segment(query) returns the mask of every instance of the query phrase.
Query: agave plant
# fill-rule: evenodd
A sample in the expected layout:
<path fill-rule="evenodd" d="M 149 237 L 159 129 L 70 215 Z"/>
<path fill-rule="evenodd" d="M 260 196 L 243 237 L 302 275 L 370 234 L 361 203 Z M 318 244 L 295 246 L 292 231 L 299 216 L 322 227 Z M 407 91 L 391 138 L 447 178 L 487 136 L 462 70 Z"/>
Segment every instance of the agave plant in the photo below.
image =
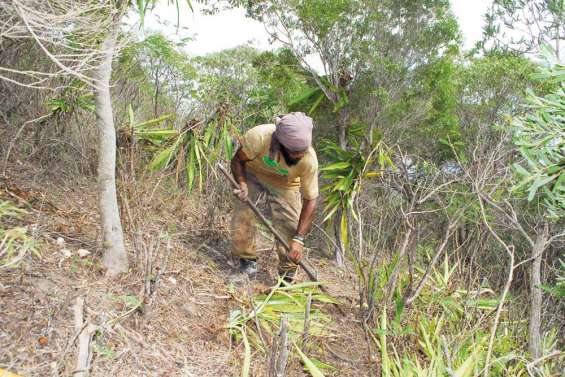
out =
<path fill-rule="evenodd" d="M 348 130 L 348 134 L 353 141 L 353 148 L 345 150 L 333 142 L 326 140 L 321 150 L 329 159 L 329 163 L 321 168 L 322 177 L 329 182 L 322 187 L 322 191 L 326 192 L 325 199 L 324 217 L 323 222 L 329 221 L 336 212 L 341 212 L 340 219 L 336 219 L 340 222 L 341 239 L 346 249 L 348 245 L 348 213 L 357 219 L 353 204 L 357 195 L 362 187 L 362 183 L 364 179 L 380 176 L 388 168 L 395 168 L 390 156 L 390 150 L 379 137 L 373 137 L 373 143 L 355 141 L 359 136 L 364 134 L 367 128 L 365 124 L 355 121 Z"/>
<path fill-rule="evenodd" d="M 94 112 L 95 108 L 94 99 L 94 95 L 91 91 L 85 90 L 86 85 L 78 80 L 74 80 L 71 84 L 60 92 L 59 96 L 51 98 L 46 101 L 46 104 L 51 114 L 55 116 L 61 116 L 67 114 L 71 114 L 78 110 L 83 110 L 89 112 Z"/>
<path fill-rule="evenodd" d="M 231 159 L 233 152 L 232 141 L 237 132 L 231 117 L 219 116 L 207 122 L 190 121 L 180 130 L 170 126 L 166 128 L 155 128 L 154 126 L 167 118 L 162 117 L 149 122 L 145 122 L 134 126 L 134 131 L 137 138 L 149 141 L 153 148 L 154 155 L 148 166 L 150 170 L 155 171 L 172 168 L 176 171 L 177 181 L 181 177 L 184 170 L 188 189 L 192 191 L 198 183 L 198 188 L 202 189 L 206 169 L 212 166 L 215 161 L 222 158 L 227 160 Z"/>
<path fill-rule="evenodd" d="M 252 346 L 264 352 L 266 351 L 261 340 L 261 333 L 267 334 L 271 337 L 278 333 L 281 320 L 283 316 L 288 320 L 288 337 L 308 372 L 314 377 L 323 376 L 321 369 L 326 368 L 332 369 L 332 367 L 308 356 L 299 347 L 305 327 L 305 322 L 308 297 L 311 297 L 311 307 L 308 316 L 308 333 L 310 337 L 319 338 L 331 337 L 333 332 L 331 328 L 331 321 L 329 316 L 323 313 L 319 305 L 325 303 L 338 303 L 330 296 L 319 291 L 320 282 L 307 282 L 291 285 L 286 284 L 281 278 L 278 282 L 267 294 L 262 294 L 249 298 L 247 302 L 242 301 L 250 310 L 241 309 L 233 310 L 230 314 L 227 328 L 232 336 L 237 339 L 241 339 L 245 348 L 242 376 L 247 375 L 249 369 Z"/>
<path fill-rule="evenodd" d="M 458 287 L 455 278 L 456 265 L 450 265 L 447 255 L 442 265 L 435 267 L 419 298 L 415 301 L 410 318 L 400 321 L 404 307 L 398 304 L 392 308 L 383 308 L 373 333 L 376 337 L 375 341 L 380 351 L 382 376 L 397 377 L 428 377 L 445 376 L 472 377 L 482 375 L 488 350 L 488 338 L 493 318 L 485 315 L 496 310 L 498 303 L 493 291 L 483 287 L 472 292 Z M 535 374 L 532 370 L 532 363 L 528 363 L 528 358 L 520 349 L 519 334 L 525 332 L 512 330 L 516 323 L 508 323 L 504 320 L 500 323 L 498 335 L 495 340 L 489 376 L 523 376 L 534 375 L 544 377 L 553 375 L 551 371 L 556 362 L 549 359 L 535 366 Z M 544 339 L 544 348 L 548 356 L 556 347 L 555 333 L 548 333 Z M 395 346 L 399 337 L 406 337 L 410 346 L 404 350 L 398 350 Z M 423 270 L 417 269 L 418 273 L 423 274 Z"/>

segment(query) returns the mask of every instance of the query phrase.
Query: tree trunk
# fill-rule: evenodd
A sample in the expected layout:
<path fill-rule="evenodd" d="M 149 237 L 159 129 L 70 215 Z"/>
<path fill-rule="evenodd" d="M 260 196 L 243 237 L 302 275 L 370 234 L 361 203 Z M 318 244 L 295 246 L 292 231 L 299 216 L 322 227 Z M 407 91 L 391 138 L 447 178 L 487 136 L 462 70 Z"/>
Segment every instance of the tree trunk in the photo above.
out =
<path fill-rule="evenodd" d="M 338 134 L 338 141 L 339 145 L 343 150 L 347 150 L 347 132 L 346 134 L 347 128 L 348 110 L 345 106 L 339 110 L 337 121 L 336 125 Z"/>
<path fill-rule="evenodd" d="M 540 358 L 542 353 L 541 346 L 541 331 L 540 333 L 541 321 L 542 291 L 540 287 L 541 283 L 541 265 L 543 253 L 547 244 L 548 230 L 548 224 L 544 222 L 540 231 L 538 232 L 534 246 L 532 250 L 532 258 L 533 258 L 530 275 L 530 287 L 531 301 L 529 327 L 529 350 L 531 355 L 534 360 Z"/>
<path fill-rule="evenodd" d="M 110 89 L 110 81 L 112 69 L 112 61 L 115 50 L 118 32 L 119 18 L 114 27 L 108 34 L 102 45 L 105 55 L 102 63 L 95 73 L 97 88 L 95 92 L 96 118 L 96 123 L 98 130 L 98 184 L 99 208 L 103 231 L 103 244 L 104 250 L 103 263 L 107 276 L 111 277 L 128 270 L 128 259 L 124 244 L 123 234 L 117 199 L 115 175 L 116 165 L 116 134 L 114 126 Z"/>

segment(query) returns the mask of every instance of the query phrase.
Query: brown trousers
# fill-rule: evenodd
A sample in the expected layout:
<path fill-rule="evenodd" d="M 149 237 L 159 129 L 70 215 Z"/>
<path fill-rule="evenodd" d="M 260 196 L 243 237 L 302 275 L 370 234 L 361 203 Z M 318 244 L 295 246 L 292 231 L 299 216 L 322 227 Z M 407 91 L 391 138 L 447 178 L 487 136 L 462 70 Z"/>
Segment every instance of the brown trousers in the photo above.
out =
<path fill-rule="evenodd" d="M 248 196 L 251 201 L 256 203 L 261 193 L 265 193 L 267 197 L 267 203 L 271 214 L 272 222 L 275 228 L 287 242 L 290 242 L 296 231 L 302 205 L 300 192 L 292 190 L 275 187 L 261 183 L 256 177 L 247 173 Z M 232 256 L 244 259 L 256 259 L 256 237 L 257 233 L 256 216 L 247 204 L 235 197 L 234 204 L 234 213 L 232 217 L 231 226 Z M 296 271 L 297 265 L 288 258 L 284 246 L 277 241 L 275 246 L 279 260 L 279 272 Z"/>

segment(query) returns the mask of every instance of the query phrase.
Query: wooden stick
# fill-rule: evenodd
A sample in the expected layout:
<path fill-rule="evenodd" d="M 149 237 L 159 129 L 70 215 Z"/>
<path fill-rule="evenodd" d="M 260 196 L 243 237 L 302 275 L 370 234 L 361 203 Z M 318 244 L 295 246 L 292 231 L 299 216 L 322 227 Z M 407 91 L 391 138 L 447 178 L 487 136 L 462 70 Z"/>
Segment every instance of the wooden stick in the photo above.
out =
<path fill-rule="evenodd" d="M 281 323 L 280 327 L 279 338 L 278 353 L 275 365 L 274 376 L 277 377 L 285 377 L 285 372 L 288 358 L 289 354 L 288 345 L 288 337 L 287 333 L 288 329 L 288 321 L 284 314 L 281 318 Z"/>

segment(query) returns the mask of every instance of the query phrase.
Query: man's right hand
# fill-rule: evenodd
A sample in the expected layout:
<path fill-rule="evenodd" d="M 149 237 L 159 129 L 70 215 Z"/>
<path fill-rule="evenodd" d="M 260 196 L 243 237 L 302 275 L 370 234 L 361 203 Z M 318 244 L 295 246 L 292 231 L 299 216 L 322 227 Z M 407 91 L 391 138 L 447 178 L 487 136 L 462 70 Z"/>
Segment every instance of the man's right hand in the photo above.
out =
<path fill-rule="evenodd" d="M 234 189 L 234 194 L 242 201 L 246 201 L 246 200 L 248 196 L 248 188 L 247 183 L 243 182 L 241 182 L 239 183 L 240 189 Z"/>

